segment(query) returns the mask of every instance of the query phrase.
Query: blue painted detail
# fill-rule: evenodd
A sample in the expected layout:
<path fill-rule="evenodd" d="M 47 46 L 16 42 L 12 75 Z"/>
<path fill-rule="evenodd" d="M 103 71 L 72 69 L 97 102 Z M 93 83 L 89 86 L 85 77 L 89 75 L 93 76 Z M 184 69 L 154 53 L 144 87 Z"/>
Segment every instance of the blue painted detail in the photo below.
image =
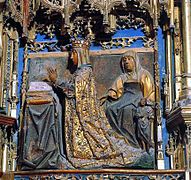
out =
<path fill-rule="evenodd" d="M 161 28 L 159 28 L 158 33 L 158 55 L 159 67 L 160 79 L 160 83 L 161 83 L 160 87 L 162 87 L 162 83 L 164 78 L 165 78 L 165 67 L 166 69 L 165 60 L 165 43 Z M 170 157 L 166 156 L 165 149 L 166 144 L 167 146 L 169 135 L 166 128 L 166 119 L 164 118 L 162 118 L 162 129 L 163 147 L 164 157 L 165 165 L 165 169 L 169 169 L 170 168 L 169 163 L 169 158 Z M 162 113 L 164 111 L 163 106 L 164 103 L 162 99 L 161 102 Z"/>
<path fill-rule="evenodd" d="M 116 32 L 112 37 L 112 38 L 121 37 L 125 37 L 140 36 L 144 36 L 144 34 L 141 29 L 141 28 L 134 30 L 136 29 L 131 28 L 131 29 L 117 30 Z"/>
<path fill-rule="evenodd" d="M 48 38 L 45 34 L 41 34 L 39 32 L 36 36 L 36 40 L 37 42 L 40 41 L 46 41 L 57 40 L 56 36 L 55 35 L 52 39 Z"/>
<path fill-rule="evenodd" d="M 39 41 L 46 41 L 47 39 L 46 40 L 46 35 L 41 34 L 37 34 L 36 39 L 37 43 Z"/>
<path fill-rule="evenodd" d="M 144 36 L 144 34 L 141 29 L 141 28 L 134 30 L 136 29 L 130 28 L 132 29 L 117 30 L 115 34 L 111 37 L 114 38 L 127 37 Z M 42 34 L 37 34 L 36 38 L 36 42 L 49 41 L 53 41 L 57 40 L 55 36 L 53 39 L 47 39 L 47 36 Z M 138 47 L 136 48 L 143 47 L 143 42 L 142 40 L 138 40 L 134 42 L 133 42 L 130 47 L 125 47 L 127 48 L 131 48 Z M 100 50 L 101 48 L 101 46 L 100 45 L 92 44 L 90 48 L 90 50 Z M 121 47 L 114 47 L 111 49 L 119 49 L 123 47 Z M 45 48 L 42 52 L 47 52 L 49 51 Z M 59 51 L 58 49 L 57 51 Z"/>
<path fill-rule="evenodd" d="M 142 32 L 141 28 L 140 28 L 136 30 L 132 28 L 131 29 L 117 30 L 115 34 L 111 37 L 114 38 L 130 37 L 133 37 L 140 36 L 144 37 L 144 33 Z M 124 47 L 127 48 L 139 48 L 143 47 L 143 42 L 142 40 L 138 40 L 134 42 L 129 46 L 131 47 Z M 90 48 L 90 50 L 100 50 L 101 48 L 101 46 L 99 45 L 92 44 Z M 114 47 L 111 49 L 120 49 L 123 47 L 118 46 L 120 47 Z"/>
<path fill-rule="evenodd" d="M 24 52 L 24 48 L 22 47 L 19 48 L 18 63 L 18 68 L 17 66 L 18 70 L 18 93 L 19 101 L 17 105 L 17 118 L 19 115 L 21 103 L 20 99 L 21 95 L 22 81 L 23 66 L 23 60 Z"/>

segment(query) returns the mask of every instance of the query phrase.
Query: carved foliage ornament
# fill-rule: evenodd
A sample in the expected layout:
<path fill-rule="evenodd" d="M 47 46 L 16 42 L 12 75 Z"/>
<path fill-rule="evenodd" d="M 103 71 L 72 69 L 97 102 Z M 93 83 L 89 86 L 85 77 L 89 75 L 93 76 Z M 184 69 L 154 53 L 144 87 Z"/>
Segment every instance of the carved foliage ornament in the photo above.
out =
<path fill-rule="evenodd" d="M 65 8 L 70 7 L 70 9 L 71 9 L 75 10 L 73 9 L 78 8 L 81 3 L 82 0 L 41 0 L 42 5 L 47 8 L 48 8 L 52 11 L 55 11 L 63 13 Z"/>
<path fill-rule="evenodd" d="M 111 13 L 112 8 L 114 8 L 116 6 L 122 5 L 124 8 L 126 5 L 125 0 L 98 0 L 100 1 L 94 0 L 89 0 L 90 3 L 92 8 L 95 9 L 100 10 L 101 14 L 105 15 L 104 16 L 104 21 L 103 23 L 107 24 L 109 20 L 109 16 L 108 18 L 110 11 Z"/>
<path fill-rule="evenodd" d="M 10 15 L 15 21 L 20 23 L 23 28 L 23 34 L 26 35 L 27 35 L 28 28 L 31 22 L 35 16 L 36 12 L 38 9 L 40 5 L 40 0 L 32 0 L 34 1 L 26 0 L 9 0 L 7 4 L 8 9 L 10 13 Z"/>
<path fill-rule="evenodd" d="M 103 16 L 103 24 L 108 24 L 109 20 L 109 14 L 111 13 L 112 9 L 118 6 L 122 7 L 124 11 L 125 10 L 126 10 L 127 5 L 132 5 L 136 8 L 138 8 L 143 11 L 145 12 L 145 9 L 149 14 L 151 18 L 153 18 L 153 14 L 155 2 L 158 2 L 158 0 L 139 0 L 141 1 L 133 0 L 127 0 L 129 1 L 121 0 L 85 0 L 87 1 L 79 0 L 31 0 L 33 1 L 25 0 L 20 0 L 12 1 L 14 0 L 9 0 L 8 3 L 8 7 L 10 14 L 10 15 L 15 21 L 20 23 L 23 27 L 23 31 L 25 35 L 27 33 L 27 29 L 35 16 L 36 12 L 39 8 L 41 3 L 42 7 L 46 9 L 50 12 L 59 12 L 62 16 L 63 17 L 65 22 L 63 23 L 67 26 L 69 26 L 70 22 L 70 18 L 74 12 L 76 12 L 79 8 L 82 3 L 82 2 L 88 5 L 90 5 L 92 11 L 93 10 L 100 11 L 100 12 Z"/>
<path fill-rule="evenodd" d="M 52 12 L 56 12 L 54 11 L 61 13 L 61 14 L 65 21 L 64 23 L 66 27 L 69 26 L 70 20 L 69 20 L 71 15 L 77 10 L 79 9 L 79 5 L 81 4 L 82 0 L 41 0 L 42 6 L 49 9 L 51 13 Z"/>
<path fill-rule="evenodd" d="M 116 174 L 108 173 L 100 174 L 96 173 L 90 174 L 77 174 L 79 175 L 73 174 L 54 174 L 50 173 L 47 175 L 28 175 L 30 179 L 36 179 L 34 180 L 41 179 L 55 179 L 59 180 L 68 179 L 77 179 L 81 180 L 82 179 L 86 180 L 95 179 L 101 179 L 105 180 L 112 179 L 120 179 L 118 180 L 127 179 L 135 179 L 139 180 L 144 179 L 153 179 L 151 180 L 166 179 L 173 180 L 184 179 L 185 177 L 184 173 L 180 173 L 164 174 L 159 174 L 153 173 L 149 175 L 131 174 Z M 21 176 L 17 175 L 16 178 L 21 178 L 24 176 Z"/>
<path fill-rule="evenodd" d="M 60 13 L 64 12 L 64 9 L 68 7 L 67 6 L 75 7 L 79 7 L 80 3 L 81 5 L 82 0 L 41 0 L 43 6 L 47 8 L 50 8 L 50 10 L 55 11 L 62 12 Z M 86 1 L 91 5 L 91 7 L 101 11 L 102 13 L 103 14 L 106 9 L 107 13 L 109 11 L 115 6 L 117 6 L 121 4 L 126 5 L 125 0 L 90 0 Z"/>
<path fill-rule="evenodd" d="M 144 8 L 149 13 L 152 18 L 153 18 L 154 10 L 154 5 L 156 6 L 158 0 L 126 0 L 128 1 L 122 0 L 88 0 L 86 1 L 91 7 L 91 9 L 95 10 L 99 10 L 104 16 L 104 22 L 102 23 L 108 23 L 109 19 L 108 18 L 109 14 L 113 8 L 117 6 L 122 6 L 124 9 L 127 5 L 128 4 L 135 4 L 135 7 L 137 7 L 143 10 Z M 69 14 L 70 16 L 74 11 L 78 9 L 80 4 L 82 3 L 82 0 L 41 0 L 42 4 L 45 8 L 49 8 L 52 11 L 54 11 L 61 12 L 66 18 Z M 68 14 L 66 14 L 66 11 L 68 11 Z"/>

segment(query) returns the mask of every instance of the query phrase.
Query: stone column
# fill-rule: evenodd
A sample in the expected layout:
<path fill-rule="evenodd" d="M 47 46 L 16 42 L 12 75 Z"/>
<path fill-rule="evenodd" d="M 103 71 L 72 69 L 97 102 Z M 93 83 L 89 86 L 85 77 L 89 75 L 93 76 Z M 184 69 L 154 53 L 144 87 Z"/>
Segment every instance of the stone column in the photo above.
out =
<path fill-rule="evenodd" d="M 181 99 L 190 99 L 190 104 L 191 102 L 191 29 L 190 31 L 191 25 L 191 11 L 190 4 L 191 6 L 190 0 L 182 0 L 182 25 L 183 43 L 183 51 L 184 67 L 182 77 L 183 81 L 182 86 L 182 90 Z"/>
<path fill-rule="evenodd" d="M 172 39 L 172 34 L 170 30 L 171 29 L 167 29 L 166 34 L 166 87 L 167 85 L 166 90 L 167 91 L 165 103 L 166 104 L 165 111 L 166 114 L 169 114 L 172 108 L 173 100 L 173 90 L 172 73 L 172 42 L 173 44 Z"/>
<path fill-rule="evenodd" d="M 3 39 L 2 35 L 3 37 L 3 31 L 2 33 L 3 29 L 3 8 L 5 0 L 0 0 L 0 96 L 2 95 L 2 60 L 3 48 L 3 44 L 2 39 Z M 0 97 L 0 105 L 1 103 L 1 101 L 2 97 Z"/>
<path fill-rule="evenodd" d="M 186 149 L 186 153 L 187 157 L 186 162 L 187 171 L 189 172 L 191 168 L 191 149 L 190 151 L 191 143 L 191 96 L 191 29 L 191 4 L 190 0 L 182 0 L 182 24 L 183 44 L 183 53 L 184 67 L 182 76 L 183 82 L 182 84 L 181 105 L 183 109 L 182 114 L 183 114 L 185 123 L 187 128 L 186 133 L 187 138 Z"/>
<path fill-rule="evenodd" d="M 175 21 L 174 38 L 174 56 L 175 76 L 175 100 L 176 102 L 179 101 L 182 89 L 182 48 L 181 37 L 182 39 L 181 30 L 181 16 L 180 7 L 175 7 L 174 9 Z"/>
<path fill-rule="evenodd" d="M 0 0 L 0 59 L 2 56 L 2 36 L 3 22 L 3 8 L 5 0 Z"/>

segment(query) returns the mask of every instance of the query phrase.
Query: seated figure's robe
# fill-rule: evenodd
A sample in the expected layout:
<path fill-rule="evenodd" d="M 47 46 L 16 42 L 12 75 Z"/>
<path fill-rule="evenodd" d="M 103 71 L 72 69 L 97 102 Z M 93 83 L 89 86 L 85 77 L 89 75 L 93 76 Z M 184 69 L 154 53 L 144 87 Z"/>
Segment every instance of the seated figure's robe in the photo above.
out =
<path fill-rule="evenodd" d="M 53 92 L 51 87 L 47 85 L 42 85 L 48 87 L 49 91 L 34 91 L 28 92 L 26 102 L 23 122 L 23 126 L 21 136 L 21 149 L 19 162 L 22 170 L 33 169 L 51 169 L 70 168 L 72 167 L 66 159 L 63 151 L 64 147 L 62 133 L 63 126 L 62 122 L 61 107 L 57 95 Z"/>
<path fill-rule="evenodd" d="M 134 147 L 139 147 L 138 140 L 137 142 L 136 135 L 136 130 L 135 132 L 136 125 L 134 121 L 134 116 L 139 103 L 141 98 L 143 97 L 142 92 L 141 92 L 139 83 L 135 82 L 130 82 L 132 83 L 125 83 L 123 92 L 124 92 L 123 96 L 121 96 L 118 100 L 113 102 L 106 110 L 106 115 L 111 125 L 115 130 L 126 138 L 127 138 L 130 144 Z"/>
<path fill-rule="evenodd" d="M 108 91 L 108 98 L 106 102 L 106 115 L 111 125 L 115 130 L 126 138 L 127 138 L 131 146 L 135 147 L 139 147 L 139 144 L 137 140 L 136 123 L 134 120 L 134 117 L 140 101 L 143 97 L 151 101 L 154 101 L 154 84 L 153 79 L 149 72 L 148 71 L 141 68 L 139 72 L 139 77 L 137 74 L 134 78 L 131 73 L 124 73 L 122 74 L 116 79 L 111 87 Z"/>

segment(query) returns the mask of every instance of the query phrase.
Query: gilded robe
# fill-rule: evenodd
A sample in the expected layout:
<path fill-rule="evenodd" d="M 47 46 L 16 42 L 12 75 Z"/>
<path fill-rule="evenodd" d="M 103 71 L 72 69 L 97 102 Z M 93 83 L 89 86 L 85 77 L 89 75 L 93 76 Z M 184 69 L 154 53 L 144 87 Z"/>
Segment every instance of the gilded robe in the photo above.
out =
<path fill-rule="evenodd" d="M 75 87 L 74 98 L 67 98 L 66 101 L 65 124 L 66 152 L 68 159 L 74 167 L 79 168 L 102 167 L 122 167 L 127 166 L 134 163 L 139 158 L 140 158 L 143 152 L 140 148 L 135 148 L 130 145 L 127 139 L 115 132 L 110 125 L 105 115 L 104 110 L 100 106 L 96 93 L 95 84 L 93 76 L 91 67 L 87 65 L 80 68 L 76 71 L 74 81 Z"/>

